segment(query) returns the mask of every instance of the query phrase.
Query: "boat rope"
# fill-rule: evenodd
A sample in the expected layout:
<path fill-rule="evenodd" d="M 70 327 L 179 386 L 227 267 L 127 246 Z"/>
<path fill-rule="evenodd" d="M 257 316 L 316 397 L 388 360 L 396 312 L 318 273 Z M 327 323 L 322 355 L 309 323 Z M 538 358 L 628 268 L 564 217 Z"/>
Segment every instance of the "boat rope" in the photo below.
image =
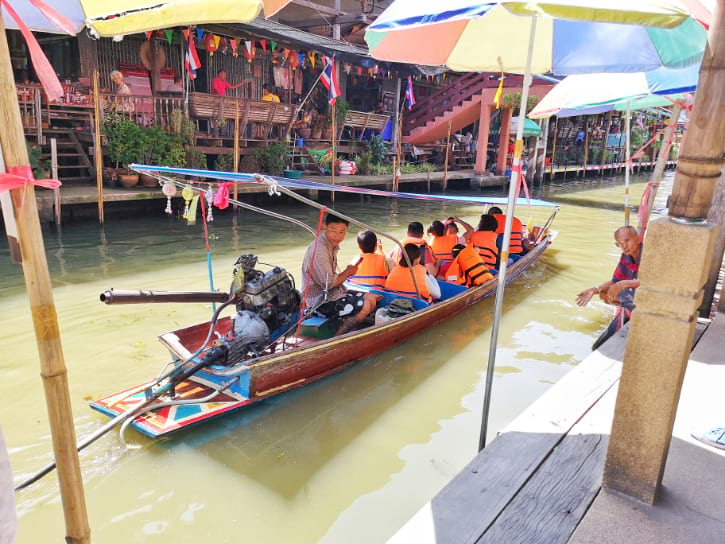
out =
<path fill-rule="evenodd" d="M 322 206 L 319 211 L 319 215 L 317 229 L 307 272 L 307 279 L 300 306 L 300 316 L 296 327 L 295 336 L 299 336 L 302 323 L 305 318 L 305 311 L 307 303 L 310 286 L 312 282 L 312 268 L 314 267 L 315 259 L 325 214 L 327 210 L 327 207 Z"/>
<path fill-rule="evenodd" d="M 205 194 L 201 191 L 199 191 L 201 196 L 200 200 L 201 202 L 201 206 L 203 230 L 205 242 L 205 247 L 207 258 L 207 268 L 209 280 L 210 290 L 214 291 L 213 271 L 212 266 L 212 254 L 209 241 L 209 236 L 207 220 L 206 206 L 207 204 Z M 216 311 L 216 304 L 212 301 L 212 309 L 213 315 Z"/>

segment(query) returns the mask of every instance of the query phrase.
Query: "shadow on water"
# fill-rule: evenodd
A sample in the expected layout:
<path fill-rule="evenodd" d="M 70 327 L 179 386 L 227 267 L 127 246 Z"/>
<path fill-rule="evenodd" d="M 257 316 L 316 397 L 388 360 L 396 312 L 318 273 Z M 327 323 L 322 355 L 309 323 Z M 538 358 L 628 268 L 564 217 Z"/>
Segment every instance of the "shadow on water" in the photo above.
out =
<path fill-rule="evenodd" d="M 402 401 L 439 371 L 443 365 L 455 365 L 458 354 L 472 342 L 483 335 L 489 337 L 493 311 L 494 298 L 488 298 L 465 312 L 407 342 L 330 377 L 223 418 L 149 445 L 151 453 L 166 454 L 178 447 L 191 447 L 229 469 L 246 476 L 287 499 L 294 499 L 318 472 L 391 408 Z M 413 441 L 426 442 L 440 420 L 460 411 L 460 398 L 469 393 L 478 372 L 484 372 L 488 350 L 480 352 L 477 363 L 469 368 L 470 376 L 457 382 L 457 390 L 446 392 L 450 400 L 428 425 L 416 420 L 417 435 Z M 512 295 L 506 306 L 523 303 L 536 287 L 557 272 L 540 262 L 506 289 Z M 401 436 L 398 442 L 392 434 L 385 447 L 393 454 L 411 440 L 411 435 Z"/>

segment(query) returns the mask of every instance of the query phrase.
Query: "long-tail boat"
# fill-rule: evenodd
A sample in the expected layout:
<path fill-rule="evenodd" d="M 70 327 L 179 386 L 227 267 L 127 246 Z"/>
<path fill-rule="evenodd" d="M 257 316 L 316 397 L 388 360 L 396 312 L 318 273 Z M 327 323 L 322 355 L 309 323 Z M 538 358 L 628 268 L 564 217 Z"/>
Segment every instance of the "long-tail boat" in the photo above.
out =
<path fill-rule="evenodd" d="M 335 322 L 308 312 L 301 316 L 300 295 L 290 274 L 277 266 L 267 271 L 256 270 L 256 256 L 243 254 L 235 265 L 236 293 L 157 294 L 150 292 L 130 292 L 108 291 L 100 297 L 106 303 L 157 301 L 205 300 L 223 303 L 212 320 L 162 334 L 159 338 L 172 354 L 171 370 L 158 378 L 92 402 L 91 407 L 151 437 L 159 437 L 231 412 L 318 380 L 371 357 L 424 332 L 434 325 L 446 320 L 495 293 L 500 280 L 494 279 L 472 288 L 440 281 L 441 299 L 431 304 L 419 299 L 406 299 L 408 304 L 400 304 L 401 296 L 380 290 L 368 289 L 382 297 L 377 310 L 388 314 L 375 324 L 337 336 Z M 549 227 L 557 209 L 531 239 L 533 245 L 525 255 L 509 267 L 504 282 L 508 284 L 537 262 L 553 239 Z M 295 180 L 281 189 L 310 188 L 312 183 Z M 233 317 L 219 317 L 223 308 L 235 303 L 237 312 Z M 167 168 L 162 175 L 187 172 Z M 398 197 L 401 193 L 371 192 Z M 220 172 L 208 172 L 209 176 L 219 177 Z"/>

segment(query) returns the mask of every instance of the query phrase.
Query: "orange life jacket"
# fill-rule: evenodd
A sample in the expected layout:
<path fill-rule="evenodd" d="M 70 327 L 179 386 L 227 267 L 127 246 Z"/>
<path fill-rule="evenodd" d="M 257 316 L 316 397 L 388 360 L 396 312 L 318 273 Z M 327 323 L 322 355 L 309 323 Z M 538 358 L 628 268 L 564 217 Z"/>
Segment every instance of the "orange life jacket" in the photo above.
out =
<path fill-rule="evenodd" d="M 470 287 L 480 285 L 493 278 L 483 261 L 475 249 L 471 246 L 467 246 L 458 253 L 458 254 L 446 273 L 446 281 Z"/>
<path fill-rule="evenodd" d="M 386 279 L 385 286 L 386 290 L 399 295 L 407 297 L 416 298 L 416 292 L 409 268 L 397 264 L 391 271 Z M 413 270 L 418 288 L 422 299 L 428 302 L 432 301 L 426 282 L 426 269 L 421 265 L 418 264 L 413 267 Z"/>
<path fill-rule="evenodd" d="M 359 266 L 356 274 L 350 277 L 348 281 L 352 283 L 381 289 L 385 287 L 385 281 L 388 274 L 385 262 L 385 256 L 374 253 L 361 253 L 362 261 Z"/>
<path fill-rule="evenodd" d="M 444 261 L 450 261 L 453 259 L 452 252 L 453 247 L 458 244 L 458 235 L 445 235 L 443 236 L 434 236 L 431 245 L 434 256 L 438 259 Z"/>
<path fill-rule="evenodd" d="M 513 216 L 511 235 L 509 246 L 509 254 L 518 254 L 523 253 L 524 249 L 523 244 L 523 230 L 521 221 L 517 218 Z M 492 216 L 498 221 L 497 234 L 504 234 L 505 226 L 506 215 L 496 214 Z"/>
<path fill-rule="evenodd" d="M 495 231 L 475 231 L 471 236 L 469 243 L 469 246 L 473 247 L 478 253 L 488 268 L 497 268 L 497 263 L 499 256 L 499 250 L 496 243 L 498 235 Z"/>

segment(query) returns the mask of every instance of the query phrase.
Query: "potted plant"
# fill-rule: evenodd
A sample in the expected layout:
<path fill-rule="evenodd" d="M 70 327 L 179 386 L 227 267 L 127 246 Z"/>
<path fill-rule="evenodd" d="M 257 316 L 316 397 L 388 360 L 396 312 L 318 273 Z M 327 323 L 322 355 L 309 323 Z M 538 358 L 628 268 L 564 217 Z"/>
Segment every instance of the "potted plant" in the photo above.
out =
<path fill-rule="evenodd" d="M 143 161 L 145 142 L 141 127 L 127 118 L 119 118 L 115 116 L 108 116 L 104 121 L 104 129 L 108 141 L 107 146 L 109 158 L 116 163 L 119 183 L 126 188 L 138 184 L 138 175 L 127 171 L 127 165 Z M 118 165 L 123 165 L 124 171 L 118 169 Z"/>
<path fill-rule="evenodd" d="M 29 161 L 33 174 L 36 179 L 42 179 L 49 178 L 50 174 L 50 161 L 42 159 L 42 150 L 39 145 L 29 144 L 27 147 Z"/>
<path fill-rule="evenodd" d="M 372 158 L 372 154 L 369 149 L 364 152 L 360 154 L 355 157 L 355 162 L 358 170 L 358 174 L 363 175 L 371 175 Z"/>
<path fill-rule="evenodd" d="M 321 140 L 323 132 L 329 125 L 328 119 L 326 115 L 322 115 L 318 113 L 315 117 L 312 126 L 311 136 L 313 140 Z"/>
<path fill-rule="evenodd" d="M 281 175 L 286 168 L 289 161 L 289 153 L 286 143 L 276 142 L 262 148 L 255 149 L 254 155 L 259 168 L 259 171 L 273 175 Z"/>
<path fill-rule="evenodd" d="M 168 154 L 172 145 L 172 137 L 159 126 L 152 126 L 141 129 L 142 152 L 143 156 L 142 160 L 145 164 L 156 165 L 161 165 Z M 149 187 L 154 187 L 158 185 L 158 181 L 152 176 L 145 174 L 139 175 L 142 186 Z"/>

